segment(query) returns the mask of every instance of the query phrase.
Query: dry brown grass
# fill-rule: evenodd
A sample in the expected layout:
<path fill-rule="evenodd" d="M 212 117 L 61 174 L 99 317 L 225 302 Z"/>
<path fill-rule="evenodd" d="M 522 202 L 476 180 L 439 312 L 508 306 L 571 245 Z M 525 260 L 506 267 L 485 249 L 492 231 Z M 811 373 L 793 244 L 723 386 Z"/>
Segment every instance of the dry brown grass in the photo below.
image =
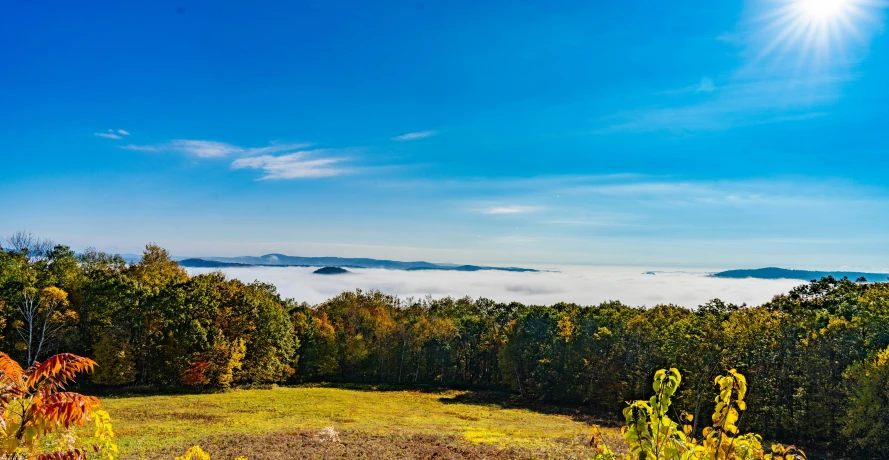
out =
<path fill-rule="evenodd" d="M 474 444 L 458 438 L 425 434 L 403 435 L 396 434 L 376 435 L 363 432 L 350 431 L 337 433 L 337 439 L 332 439 L 325 430 L 303 430 L 260 435 L 243 435 L 231 434 L 203 437 L 195 441 L 215 459 L 229 459 L 244 456 L 251 460 L 316 459 L 320 460 L 360 458 L 371 459 L 431 459 L 454 460 L 509 459 L 591 459 L 591 450 L 583 446 L 584 439 L 578 439 L 576 443 L 568 443 L 541 448 L 502 447 L 485 444 Z M 170 459 L 188 449 L 188 443 L 182 443 L 146 453 L 145 457 L 127 456 L 123 458 Z"/>

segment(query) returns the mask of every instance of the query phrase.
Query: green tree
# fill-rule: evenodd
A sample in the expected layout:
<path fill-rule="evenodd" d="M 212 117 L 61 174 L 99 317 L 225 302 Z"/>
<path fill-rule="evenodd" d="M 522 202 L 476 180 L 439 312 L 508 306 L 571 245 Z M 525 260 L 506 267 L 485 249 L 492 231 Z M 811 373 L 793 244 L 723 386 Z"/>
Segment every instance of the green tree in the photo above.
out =
<path fill-rule="evenodd" d="M 847 402 L 848 409 L 844 419 L 843 434 L 848 436 L 853 446 L 858 448 L 858 455 L 874 458 L 881 458 L 889 441 L 889 347 L 879 351 L 873 356 L 849 368 L 846 373 L 851 389 Z"/>

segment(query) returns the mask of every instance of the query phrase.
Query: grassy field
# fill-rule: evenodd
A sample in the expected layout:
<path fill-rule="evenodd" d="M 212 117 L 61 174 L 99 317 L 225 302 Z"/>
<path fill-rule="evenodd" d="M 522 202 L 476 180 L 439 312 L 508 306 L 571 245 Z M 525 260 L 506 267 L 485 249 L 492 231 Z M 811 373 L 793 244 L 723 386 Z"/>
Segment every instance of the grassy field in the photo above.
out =
<path fill-rule="evenodd" d="M 493 403 L 482 394 L 459 391 L 385 391 L 304 386 L 256 390 L 236 390 L 225 393 L 190 395 L 118 397 L 103 397 L 103 406 L 112 415 L 122 458 L 171 458 L 198 443 L 217 460 L 244 455 L 250 459 L 335 458 L 590 458 L 591 451 L 586 445 L 590 435 L 589 420 L 578 414 L 551 414 L 538 410 L 509 408 Z M 616 445 L 618 431 L 613 429 L 606 432 Z"/>

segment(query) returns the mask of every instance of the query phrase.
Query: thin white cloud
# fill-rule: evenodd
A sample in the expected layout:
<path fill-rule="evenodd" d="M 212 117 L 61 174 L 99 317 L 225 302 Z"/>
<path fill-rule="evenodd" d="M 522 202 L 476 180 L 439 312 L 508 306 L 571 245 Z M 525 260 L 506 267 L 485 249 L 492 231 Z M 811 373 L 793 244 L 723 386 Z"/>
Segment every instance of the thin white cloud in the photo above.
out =
<path fill-rule="evenodd" d="M 564 220 L 553 220 L 541 222 L 545 224 L 579 226 L 600 227 L 623 226 L 627 226 L 628 224 L 619 223 L 609 220 L 593 221 L 595 220 L 579 220 L 575 219 L 573 220 L 568 219 Z"/>
<path fill-rule="evenodd" d="M 246 156 L 251 156 L 266 155 L 278 153 L 290 152 L 312 146 L 312 143 L 291 143 L 289 144 L 272 144 L 266 147 L 250 148 L 245 149 L 243 153 Z"/>
<path fill-rule="evenodd" d="M 124 145 L 119 147 L 119 148 L 127 150 L 149 152 L 157 152 L 162 151 L 160 147 L 152 145 L 141 145 L 130 144 Z"/>
<path fill-rule="evenodd" d="M 391 138 L 392 140 L 399 141 L 404 141 L 415 140 L 429 137 L 438 133 L 435 131 L 422 131 L 420 132 L 416 132 L 408 133 Z"/>
<path fill-rule="evenodd" d="M 199 140 L 175 140 L 170 143 L 173 150 L 193 155 L 202 158 L 216 158 L 244 152 L 244 148 L 222 142 Z"/>
<path fill-rule="evenodd" d="M 529 213 L 534 212 L 540 210 L 540 208 L 535 206 L 500 206 L 498 207 L 493 207 L 482 209 L 481 212 L 485 214 L 497 215 L 498 214 L 514 214 Z"/>
<path fill-rule="evenodd" d="M 272 144 L 265 147 L 247 148 L 223 142 L 207 140 L 177 139 L 166 143 L 149 145 L 139 145 L 131 144 L 120 147 L 128 150 L 152 152 L 170 151 L 203 158 L 222 158 L 232 156 L 239 156 L 246 157 L 278 153 L 289 152 L 310 146 L 311 144 L 302 143 L 298 144 Z"/>
<path fill-rule="evenodd" d="M 676 132 L 715 131 L 758 124 L 789 122 L 812 118 L 823 112 L 818 109 L 836 101 L 838 97 L 837 85 L 849 78 L 815 76 L 806 79 L 794 78 L 778 79 L 770 77 L 756 78 L 720 86 L 704 80 L 695 87 L 696 98 L 685 103 L 661 105 L 621 112 L 608 118 L 616 121 L 597 133 L 668 131 Z M 661 92 L 661 95 L 683 95 L 687 98 L 690 94 L 687 87 L 677 90 Z"/>
<path fill-rule="evenodd" d="M 101 137 L 105 138 L 118 140 L 123 138 L 120 135 L 112 133 L 94 133 L 95 136 Z"/>
<path fill-rule="evenodd" d="M 269 155 L 241 158 L 234 161 L 231 166 L 234 169 L 259 169 L 265 172 L 263 180 L 310 178 L 332 177 L 347 173 L 349 169 L 333 166 L 346 160 L 332 157 L 322 158 L 311 158 L 332 153 L 330 150 L 316 149 L 317 150 L 301 151 L 278 156 Z"/>
<path fill-rule="evenodd" d="M 131 134 L 127 130 L 119 129 L 118 128 L 117 133 L 125 136 L 129 136 Z"/>

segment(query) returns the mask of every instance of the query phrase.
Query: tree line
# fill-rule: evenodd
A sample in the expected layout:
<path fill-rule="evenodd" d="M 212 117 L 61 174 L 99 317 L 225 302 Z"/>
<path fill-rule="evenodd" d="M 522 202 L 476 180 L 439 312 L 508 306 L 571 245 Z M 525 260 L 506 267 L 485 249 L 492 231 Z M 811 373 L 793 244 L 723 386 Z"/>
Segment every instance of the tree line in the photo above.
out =
<path fill-rule="evenodd" d="M 792 442 L 830 452 L 868 452 L 889 440 L 889 284 L 826 278 L 805 284 L 758 307 L 739 306 L 717 300 L 692 308 L 666 304 L 644 309 L 615 301 L 589 306 L 564 303 L 548 306 L 502 303 L 482 298 L 404 299 L 378 292 L 349 291 L 314 306 L 281 297 L 272 284 L 227 279 L 221 272 L 191 276 L 160 247 L 148 244 L 139 262 L 127 263 L 119 256 L 91 250 L 76 255 L 70 248 L 20 233 L 7 240 L 0 252 L 0 339 L 4 352 L 29 365 L 60 352 L 72 352 L 98 361 L 91 383 L 112 386 L 148 385 L 205 388 L 311 381 L 375 382 L 510 389 L 526 400 L 585 406 L 592 411 L 610 415 L 626 407 L 625 402 L 652 396 L 651 378 L 659 368 L 678 368 L 684 381 L 674 398 L 674 406 L 694 415 L 694 433 L 701 433 L 713 408 L 713 380 L 730 369 L 736 369 L 750 380 L 743 425 L 769 439 Z"/>

